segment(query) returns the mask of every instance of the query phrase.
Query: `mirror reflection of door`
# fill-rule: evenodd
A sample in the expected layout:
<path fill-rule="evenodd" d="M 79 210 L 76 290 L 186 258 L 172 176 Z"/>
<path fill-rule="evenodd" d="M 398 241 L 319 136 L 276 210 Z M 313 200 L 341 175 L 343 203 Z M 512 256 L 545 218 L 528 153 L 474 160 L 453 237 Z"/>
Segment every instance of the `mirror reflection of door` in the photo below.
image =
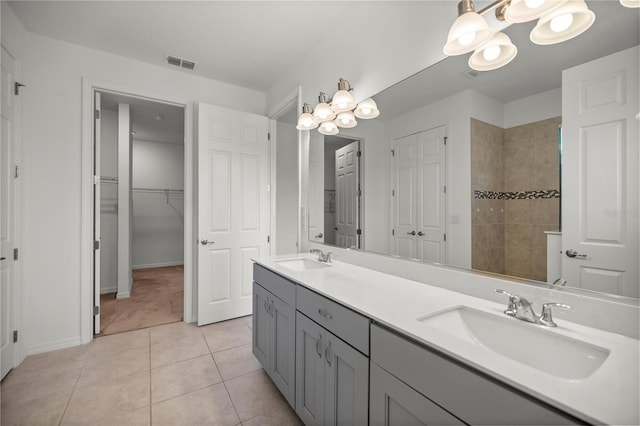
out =
<path fill-rule="evenodd" d="M 347 248 L 361 248 L 360 214 L 360 198 L 361 194 L 360 181 L 360 162 L 361 156 L 360 141 L 352 138 L 347 138 L 336 136 L 325 136 L 324 153 L 324 184 L 324 239 L 325 243 Z"/>

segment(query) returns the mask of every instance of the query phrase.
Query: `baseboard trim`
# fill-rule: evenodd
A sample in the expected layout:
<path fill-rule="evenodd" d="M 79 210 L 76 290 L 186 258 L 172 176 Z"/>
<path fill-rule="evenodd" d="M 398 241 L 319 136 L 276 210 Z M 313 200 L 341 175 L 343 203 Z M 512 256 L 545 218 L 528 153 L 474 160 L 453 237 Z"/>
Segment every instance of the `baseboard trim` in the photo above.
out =
<path fill-rule="evenodd" d="M 132 268 L 133 270 L 142 269 L 146 269 L 162 267 L 177 266 L 182 266 L 184 265 L 184 261 L 179 261 L 175 262 L 165 262 L 161 263 L 147 264 L 133 265 Z"/>
<path fill-rule="evenodd" d="M 101 288 L 100 293 L 100 294 L 104 294 L 113 293 L 117 292 L 117 286 L 112 286 L 114 287 L 109 287 Z"/>
<path fill-rule="evenodd" d="M 129 298 L 131 296 L 130 292 L 118 292 L 116 296 L 116 299 L 122 299 Z"/>
<path fill-rule="evenodd" d="M 57 341 L 45 343 L 28 347 L 25 352 L 27 356 L 67 348 L 81 345 L 81 336 L 71 338 L 63 339 Z"/>

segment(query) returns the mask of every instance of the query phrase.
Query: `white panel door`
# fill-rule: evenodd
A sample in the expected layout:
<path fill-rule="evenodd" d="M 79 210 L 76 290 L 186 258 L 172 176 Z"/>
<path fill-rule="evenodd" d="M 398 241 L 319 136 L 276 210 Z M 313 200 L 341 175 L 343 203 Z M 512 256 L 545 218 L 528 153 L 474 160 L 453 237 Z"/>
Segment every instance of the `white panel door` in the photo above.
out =
<path fill-rule="evenodd" d="M 562 224 L 563 276 L 571 286 L 639 298 L 639 214 L 639 183 L 638 164 L 639 122 L 636 116 L 639 110 L 638 46 L 588 63 L 563 72 L 562 183 Z"/>
<path fill-rule="evenodd" d="M 417 172 L 416 168 L 417 146 L 415 135 L 410 135 L 396 140 L 394 146 L 394 156 L 393 220 L 393 240 L 392 254 L 403 257 L 412 258 L 417 258 L 416 236 L 417 232 L 417 195 L 416 180 Z"/>
<path fill-rule="evenodd" d="M 94 116 L 94 186 L 94 201 L 94 206 L 93 210 L 94 218 L 94 230 L 93 239 L 101 244 L 101 185 L 99 179 L 101 175 L 101 146 L 100 142 L 101 128 L 101 94 L 98 92 L 94 92 L 94 108 L 97 112 Z M 94 287 L 94 306 L 97 308 L 94 312 L 94 335 L 100 334 L 100 314 L 96 315 L 96 311 L 99 313 L 100 305 L 101 275 L 101 256 L 100 247 L 94 245 L 93 255 L 94 267 L 93 273 Z"/>
<path fill-rule="evenodd" d="M 15 62 L 12 56 L 2 46 L 1 67 L 1 102 L 0 106 L 1 112 L 0 179 L 0 257 L 0 329 L 0 380 L 4 377 L 13 366 L 14 347 L 13 338 L 13 305 L 12 301 L 14 297 L 14 259 L 13 252 L 15 243 L 14 239 L 15 221 L 14 214 L 15 187 L 14 183 L 15 175 L 15 156 L 14 152 L 15 142 L 16 109 L 14 92 L 15 74 Z"/>
<path fill-rule="evenodd" d="M 199 243 L 198 256 L 198 326 L 251 314 L 252 310 L 252 259 L 269 253 L 268 235 L 270 223 L 269 204 L 269 160 L 268 121 L 266 117 L 205 104 L 199 104 L 198 121 L 198 192 L 199 196 L 198 217 Z"/>
<path fill-rule="evenodd" d="M 417 169 L 418 208 L 417 217 L 417 258 L 424 261 L 438 262 L 442 263 L 446 262 L 445 253 L 445 219 L 446 215 L 445 186 L 445 167 L 446 163 L 445 150 L 446 127 L 442 126 L 437 128 L 422 132 L 416 135 L 418 148 Z"/>
<path fill-rule="evenodd" d="M 353 248 L 360 248 L 358 235 L 359 223 L 359 159 L 358 155 L 359 149 L 359 141 L 355 141 L 335 151 L 335 157 L 336 201 L 336 245 L 340 247 Z"/>

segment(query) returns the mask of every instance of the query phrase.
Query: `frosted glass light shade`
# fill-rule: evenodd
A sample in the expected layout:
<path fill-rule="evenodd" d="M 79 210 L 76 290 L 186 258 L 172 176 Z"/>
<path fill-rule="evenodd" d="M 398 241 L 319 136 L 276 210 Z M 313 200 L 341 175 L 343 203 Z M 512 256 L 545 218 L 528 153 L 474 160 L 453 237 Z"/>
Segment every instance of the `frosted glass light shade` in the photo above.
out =
<path fill-rule="evenodd" d="M 326 103 L 319 103 L 315 108 L 313 113 L 313 117 L 316 123 L 321 123 L 327 121 L 333 120 L 336 116 L 336 115 L 332 110 L 330 106 Z"/>
<path fill-rule="evenodd" d="M 355 100 L 351 94 L 346 90 L 338 90 L 333 97 L 331 104 L 331 108 L 334 113 L 338 113 L 353 110 L 356 106 Z"/>
<path fill-rule="evenodd" d="M 517 47 L 513 44 L 508 36 L 501 32 L 497 32 L 489 41 L 474 52 L 470 57 L 468 63 L 471 68 L 478 71 L 490 71 L 501 67 L 507 64 L 513 60 L 517 54 Z"/>
<path fill-rule="evenodd" d="M 620 3 L 624 6 L 630 8 L 639 8 L 640 6 L 640 0 L 620 0 Z"/>
<path fill-rule="evenodd" d="M 339 133 L 339 130 L 337 125 L 335 121 L 324 121 L 320 126 L 318 130 L 321 134 L 328 135 L 334 135 Z"/>
<path fill-rule="evenodd" d="M 336 125 L 343 128 L 352 128 L 356 126 L 357 122 L 354 115 L 351 111 L 349 111 L 345 112 L 339 113 L 335 121 Z"/>
<path fill-rule="evenodd" d="M 488 26 L 484 18 L 476 12 L 468 12 L 459 16 L 453 24 L 448 34 L 447 42 L 442 50 L 448 56 L 465 54 L 474 50 L 489 40 L 494 32 Z"/>
<path fill-rule="evenodd" d="M 583 0 L 573 0 L 563 2 L 561 6 L 542 16 L 530 34 L 530 38 L 533 43 L 541 45 L 549 45 L 559 43 L 573 38 L 581 34 L 589 28 L 595 20 L 595 15 L 587 6 Z M 559 30 L 558 27 L 563 27 L 566 26 L 566 29 Z"/>
<path fill-rule="evenodd" d="M 505 21 L 513 23 L 519 23 L 531 21 L 539 18 L 543 15 L 562 5 L 567 0 L 543 0 L 534 2 L 530 0 L 511 0 L 511 1 L 505 12 Z"/>
<path fill-rule="evenodd" d="M 380 113 L 375 102 L 372 98 L 368 98 L 358 104 L 353 114 L 358 118 L 363 119 L 372 119 L 377 117 Z"/>

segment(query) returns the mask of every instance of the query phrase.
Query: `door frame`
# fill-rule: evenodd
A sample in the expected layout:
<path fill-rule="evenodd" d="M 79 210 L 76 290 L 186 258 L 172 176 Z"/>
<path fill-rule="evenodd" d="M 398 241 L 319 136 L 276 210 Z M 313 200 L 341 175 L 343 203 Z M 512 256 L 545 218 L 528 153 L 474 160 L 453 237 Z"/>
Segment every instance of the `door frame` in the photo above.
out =
<path fill-rule="evenodd" d="M 83 78 L 82 89 L 81 201 L 81 229 L 80 306 L 81 310 L 80 321 L 81 343 L 89 343 L 93 338 L 93 290 L 93 217 L 94 213 L 93 198 L 93 161 L 94 157 L 93 138 L 94 127 L 93 96 L 96 91 L 114 93 L 177 106 L 184 108 L 184 307 L 183 321 L 189 323 L 195 321 L 197 301 L 195 268 L 194 243 L 197 239 L 194 232 L 194 172 L 193 105 L 187 99 L 183 98 L 106 81 L 87 78 Z"/>
<path fill-rule="evenodd" d="M 294 105 L 296 111 L 301 111 L 302 105 L 302 87 L 298 86 L 287 95 L 268 112 L 270 140 L 269 143 L 270 167 L 270 212 L 271 216 L 270 221 L 270 234 L 271 238 L 270 249 L 270 254 L 274 256 L 277 252 L 277 234 L 276 230 L 277 216 L 277 205 L 276 201 L 277 187 L 277 178 L 276 169 L 278 142 L 277 129 L 277 123 Z M 298 131 L 298 163 L 297 172 L 298 181 L 300 181 L 300 135 L 301 131 Z M 301 249 L 300 236 L 300 228 L 298 225 L 297 240 L 297 250 L 299 254 Z M 300 205 L 300 185 L 298 188 L 298 209 Z"/>

